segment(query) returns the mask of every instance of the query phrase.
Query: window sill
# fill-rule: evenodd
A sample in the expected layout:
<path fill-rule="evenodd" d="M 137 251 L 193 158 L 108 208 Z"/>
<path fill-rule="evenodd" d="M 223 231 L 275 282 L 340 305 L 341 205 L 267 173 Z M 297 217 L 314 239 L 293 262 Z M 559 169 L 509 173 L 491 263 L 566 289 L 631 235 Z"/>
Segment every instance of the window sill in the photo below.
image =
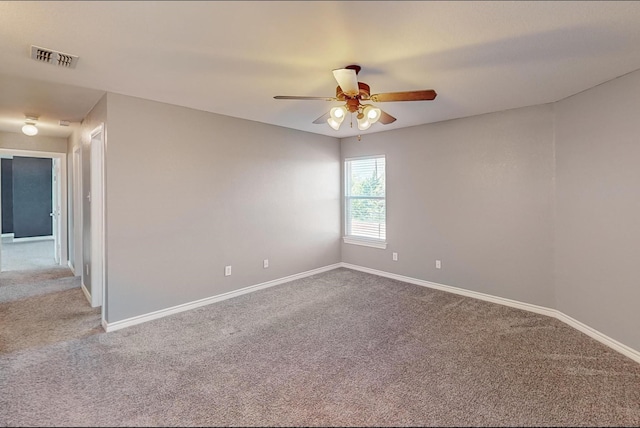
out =
<path fill-rule="evenodd" d="M 386 249 L 387 245 L 388 244 L 384 241 L 372 240 L 364 238 L 351 237 L 343 236 L 343 242 L 349 244 L 364 246 L 382 249 Z"/>

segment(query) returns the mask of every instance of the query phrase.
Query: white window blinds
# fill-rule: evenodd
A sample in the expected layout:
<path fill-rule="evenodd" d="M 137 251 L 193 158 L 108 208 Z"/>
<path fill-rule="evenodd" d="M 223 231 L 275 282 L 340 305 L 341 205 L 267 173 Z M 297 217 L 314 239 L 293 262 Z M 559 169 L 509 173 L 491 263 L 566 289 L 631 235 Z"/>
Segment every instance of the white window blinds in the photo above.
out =
<path fill-rule="evenodd" d="M 347 237 L 381 241 L 386 241 L 386 225 L 385 156 L 345 159 L 345 232 Z"/>

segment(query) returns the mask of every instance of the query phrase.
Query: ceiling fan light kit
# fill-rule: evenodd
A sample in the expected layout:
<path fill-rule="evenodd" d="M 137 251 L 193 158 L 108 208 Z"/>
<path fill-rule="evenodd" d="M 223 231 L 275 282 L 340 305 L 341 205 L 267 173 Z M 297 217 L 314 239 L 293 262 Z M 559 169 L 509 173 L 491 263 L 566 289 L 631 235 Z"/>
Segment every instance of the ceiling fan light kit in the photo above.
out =
<path fill-rule="evenodd" d="M 372 123 L 364 117 L 360 119 L 357 119 L 358 127 L 359 130 L 366 130 L 370 127 Z"/>
<path fill-rule="evenodd" d="M 335 107 L 330 110 L 330 114 L 332 118 L 338 119 L 342 121 L 346 115 L 347 109 L 343 106 L 339 106 L 341 107 Z"/>
<path fill-rule="evenodd" d="M 344 106 L 338 106 L 340 107 L 335 107 L 330 110 L 330 116 L 327 120 L 327 122 L 333 129 L 337 131 L 346 116 L 347 111 Z"/>
<path fill-rule="evenodd" d="M 397 119 L 372 104 L 361 104 L 361 101 L 382 102 L 413 101 L 429 101 L 435 99 L 437 95 L 434 90 L 421 90 L 390 93 L 370 94 L 370 85 L 357 81 L 357 75 L 361 68 L 357 65 L 350 65 L 342 69 L 333 70 L 334 77 L 338 83 L 335 97 L 278 96 L 273 97 L 277 99 L 309 100 L 344 101 L 344 105 L 332 108 L 329 112 L 318 118 L 312 123 L 328 123 L 331 128 L 338 131 L 347 113 L 356 113 L 357 126 L 359 130 L 366 130 L 373 124 L 379 121 L 384 125 L 394 122 Z"/>
<path fill-rule="evenodd" d="M 334 130 L 338 131 L 341 124 L 341 121 L 338 121 L 333 118 L 329 118 L 327 121 L 327 122 Z"/>
<path fill-rule="evenodd" d="M 378 108 L 371 105 L 366 105 L 363 109 L 363 113 L 366 117 L 372 124 L 378 121 L 381 115 L 381 110 Z"/>

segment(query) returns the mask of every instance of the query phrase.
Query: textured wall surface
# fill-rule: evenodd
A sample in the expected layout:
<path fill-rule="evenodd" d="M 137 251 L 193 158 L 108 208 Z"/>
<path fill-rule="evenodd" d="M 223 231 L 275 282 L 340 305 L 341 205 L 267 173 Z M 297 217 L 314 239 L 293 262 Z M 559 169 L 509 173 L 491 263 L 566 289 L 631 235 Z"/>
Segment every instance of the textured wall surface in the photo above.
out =
<path fill-rule="evenodd" d="M 342 140 L 342 158 L 385 153 L 387 173 L 387 249 L 383 250 L 342 243 L 342 261 L 420 279 L 550 307 L 554 307 L 553 286 L 553 106 L 543 105 L 362 136 L 361 142 L 354 138 Z M 442 269 L 435 269 L 435 259 L 442 260 Z M 398 252 L 398 261 L 392 261 L 392 252 Z"/>
<path fill-rule="evenodd" d="M 557 309 L 635 349 L 640 351 L 640 272 L 638 264 L 640 257 L 640 123 L 637 116 L 640 111 L 640 72 L 634 72 L 559 102 L 557 108 Z"/>
<path fill-rule="evenodd" d="M 106 166 L 107 246 L 107 266 L 108 284 L 107 321 L 112 322 L 235 290 L 248 286 L 340 262 L 340 224 L 339 207 L 340 147 L 337 139 L 115 94 L 108 94 L 108 133 Z M 232 265 L 232 276 L 224 276 L 225 265 Z M 263 259 L 270 259 L 269 269 L 263 269 Z"/>
<path fill-rule="evenodd" d="M 38 135 L 30 137 L 22 134 L 5 132 L 0 131 L 0 149 L 17 150 L 24 150 L 46 152 L 63 153 L 67 153 L 67 141 L 65 138 L 49 137 Z"/>
<path fill-rule="evenodd" d="M 339 141 L 334 139 L 109 93 L 109 118 L 116 122 L 107 149 L 108 321 L 113 322 L 341 261 L 353 264 L 556 309 L 633 348 L 640 349 L 637 256 L 640 252 L 638 170 L 640 127 L 634 113 L 640 110 L 640 72 L 636 72 L 553 104 L 536 106 L 385 132 Z M 340 174 L 343 158 L 381 154 L 387 158 L 387 250 L 340 243 Z M 234 266 L 230 278 L 223 275 L 225 264 Z M 261 268 L 264 258 L 270 258 L 270 269 Z M 435 269 L 435 260 L 442 260 L 442 269 Z M 398 252 L 398 261 L 392 261 L 391 253 Z"/>

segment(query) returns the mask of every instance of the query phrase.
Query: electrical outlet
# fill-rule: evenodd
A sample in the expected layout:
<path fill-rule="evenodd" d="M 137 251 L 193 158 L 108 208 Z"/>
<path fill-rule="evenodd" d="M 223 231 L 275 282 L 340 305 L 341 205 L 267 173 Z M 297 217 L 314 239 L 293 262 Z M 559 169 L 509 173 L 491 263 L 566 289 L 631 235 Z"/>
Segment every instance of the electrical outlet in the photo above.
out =
<path fill-rule="evenodd" d="M 437 269 L 441 269 L 441 262 L 440 260 L 436 260 L 435 263 L 436 270 Z"/>
<path fill-rule="evenodd" d="M 225 276 L 230 276 L 231 274 L 231 268 L 233 268 L 229 265 L 230 266 L 225 266 Z"/>
<path fill-rule="evenodd" d="M 263 262 L 263 268 L 265 268 L 265 269 L 269 267 L 269 261 L 268 259 L 264 259 Z"/>
<path fill-rule="evenodd" d="M 393 262 L 394 261 L 398 261 L 398 254 L 397 252 L 393 252 L 392 255 Z"/>

